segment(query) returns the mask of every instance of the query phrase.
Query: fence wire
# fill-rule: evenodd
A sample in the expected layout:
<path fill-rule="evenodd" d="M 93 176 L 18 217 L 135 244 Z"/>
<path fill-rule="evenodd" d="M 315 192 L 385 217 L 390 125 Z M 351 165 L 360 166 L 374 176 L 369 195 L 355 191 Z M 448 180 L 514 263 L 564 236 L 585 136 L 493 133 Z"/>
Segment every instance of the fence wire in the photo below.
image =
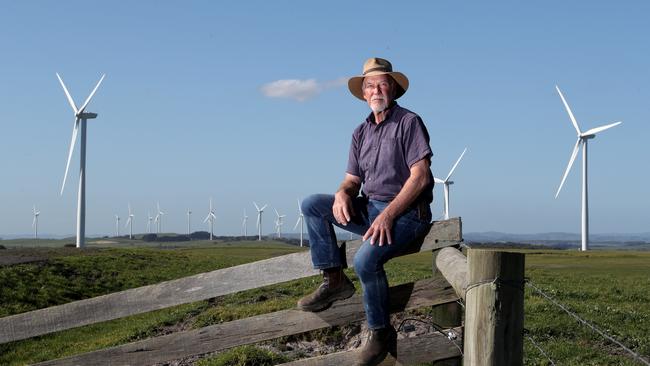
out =
<path fill-rule="evenodd" d="M 525 284 L 533 289 L 539 294 L 558 307 L 575 319 L 580 323 L 586 326 L 594 331 L 604 338 L 617 345 L 626 351 L 633 356 L 635 360 L 640 362 L 647 366 L 650 366 L 650 362 L 644 358 L 639 354 L 630 349 L 620 342 L 596 327 L 596 326 L 583 319 L 575 313 L 571 311 L 565 306 L 555 300 L 550 296 L 536 286 L 528 279 Z"/>

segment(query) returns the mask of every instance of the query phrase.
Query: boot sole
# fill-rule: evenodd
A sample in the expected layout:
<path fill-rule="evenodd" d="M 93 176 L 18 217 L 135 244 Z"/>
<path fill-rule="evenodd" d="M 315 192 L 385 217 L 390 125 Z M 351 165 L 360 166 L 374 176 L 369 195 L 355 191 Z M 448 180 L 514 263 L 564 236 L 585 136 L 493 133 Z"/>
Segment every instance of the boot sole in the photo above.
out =
<path fill-rule="evenodd" d="M 352 285 L 349 288 L 330 297 L 328 302 L 324 303 L 309 305 L 296 305 L 299 310 L 311 312 L 317 312 L 325 310 L 330 307 L 335 301 L 344 300 L 349 298 L 355 294 L 356 290 Z"/>

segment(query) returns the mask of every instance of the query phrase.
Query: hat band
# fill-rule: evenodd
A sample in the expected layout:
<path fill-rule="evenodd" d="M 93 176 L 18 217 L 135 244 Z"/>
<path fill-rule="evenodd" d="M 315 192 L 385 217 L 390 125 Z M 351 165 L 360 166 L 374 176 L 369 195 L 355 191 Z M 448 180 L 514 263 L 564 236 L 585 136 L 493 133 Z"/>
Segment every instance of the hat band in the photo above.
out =
<path fill-rule="evenodd" d="M 379 71 L 392 72 L 392 70 L 388 68 L 379 66 L 381 67 L 370 68 L 372 69 L 367 70 L 362 74 L 365 75 L 368 73 L 375 71 Z"/>

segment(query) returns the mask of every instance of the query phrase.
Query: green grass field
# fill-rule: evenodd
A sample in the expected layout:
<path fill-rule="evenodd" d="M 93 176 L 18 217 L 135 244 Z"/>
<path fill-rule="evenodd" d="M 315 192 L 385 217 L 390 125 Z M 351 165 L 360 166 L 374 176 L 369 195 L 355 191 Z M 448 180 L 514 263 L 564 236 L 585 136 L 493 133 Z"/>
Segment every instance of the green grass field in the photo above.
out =
<path fill-rule="evenodd" d="M 12 265 L 0 266 L 0 316 L 5 316 L 244 263 L 302 250 L 282 243 L 266 242 L 219 243 L 195 242 L 190 245 L 176 245 L 172 250 L 119 243 L 107 248 L 108 243 L 89 245 L 90 249 L 78 250 L 50 243 L 49 248 L 9 249 L 0 251 L 0 257 L 27 251 L 28 255 L 39 257 L 39 261 Z M 594 251 L 586 254 L 572 251 L 524 251 L 526 255 L 526 275 L 531 282 L 579 315 L 648 359 L 650 353 L 650 252 L 616 252 Z M 315 287 L 320 280 L 314 277 L 291 282 L 107 322 L 0 345 L 0 365 L 23 365 L 122 344 L 174 331 L 190 329 L 293 307 L 297 299 Z M 559 365 L 637 365 L 626 353 L 583 326 L 527 287 L 525 297 L 525 327 L 530 337 Z M 422 253 L 392 260 L 386 267 L 392 285 L 431 277 L 431 254 Z M 226 365 L 273 364 L 287 361 L 283 357 L 252 347 L 241 347 L 211 359 L 201 360 L 200 365 Z M 527 337 L 524 341 L 526 365 L 551 365 Z M 329 337 L 331 333 L 320 331 L 314 337 Z M 359 287 L 352 270 L 350 275 Z"/>

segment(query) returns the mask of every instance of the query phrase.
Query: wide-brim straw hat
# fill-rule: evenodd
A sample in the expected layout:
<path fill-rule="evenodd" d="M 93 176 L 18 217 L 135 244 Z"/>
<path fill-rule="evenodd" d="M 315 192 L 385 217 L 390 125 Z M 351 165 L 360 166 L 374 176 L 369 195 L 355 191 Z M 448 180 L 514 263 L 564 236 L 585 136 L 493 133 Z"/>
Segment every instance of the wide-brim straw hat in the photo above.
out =
<path fill-rule="evenodd" d="M 408 88 L 409 84 L 408 78 L 400 72 L 393 71 L 391 63 L 387 60 L 380 58 L 370 58 L 364 63 L 362 75 L 351 77 L 348 82 L 348 86 L 351 93 L 356 97 L 364 101 L 362 86 L 363 80 L 366 76 L 371 76 L 387 74 L 391 76 L 397 83 L 397 89 L 395 99 L 397 99 L 403 95 Z"/>

